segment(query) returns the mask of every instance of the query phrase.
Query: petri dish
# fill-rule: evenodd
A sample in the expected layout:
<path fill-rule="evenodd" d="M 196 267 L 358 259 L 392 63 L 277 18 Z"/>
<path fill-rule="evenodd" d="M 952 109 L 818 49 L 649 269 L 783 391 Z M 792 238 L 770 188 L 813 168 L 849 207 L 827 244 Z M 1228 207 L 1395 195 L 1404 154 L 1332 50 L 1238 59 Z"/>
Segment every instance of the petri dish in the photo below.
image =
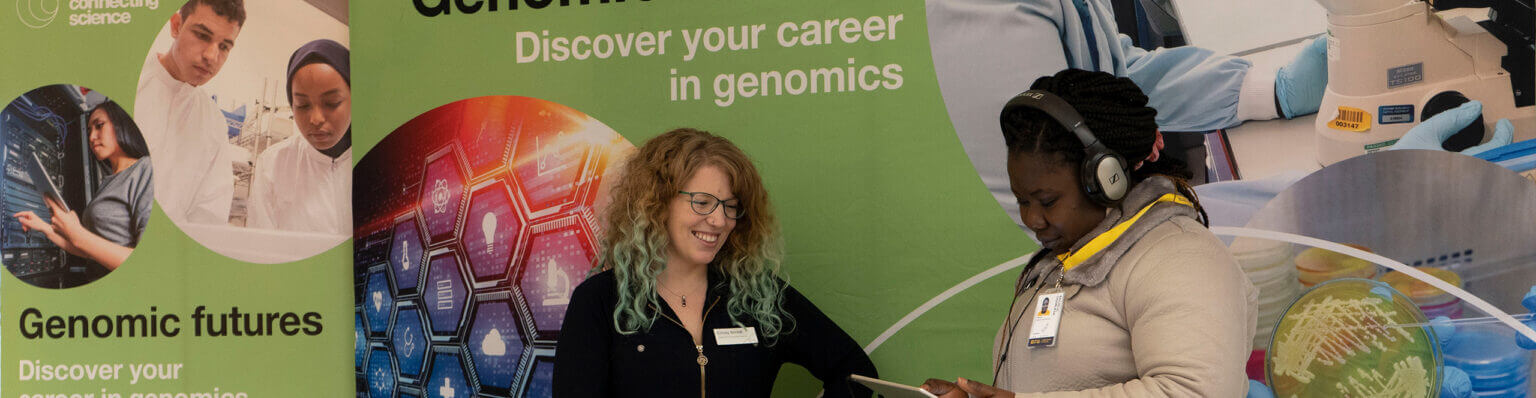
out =
<path fill-rule="evenodd" d="M 1518 347 L 1515 343 L 1515 333 L 1510 329 L 1502 325 L 1469 325 L 1460 327 L 1445 346 L 1444 365 L 1459 367 L 1468 374 L 1474 390 L 1480 391 L 1501 390 L 1525 383 L 1528 378 L 1530 367 L 1530 353 Z"/>
<path fill-rule="evenodd" d="M 1375 276 L 1377 270 L 1376 265 L 1365 260 L 1320 248 L 1309 248 L 1298 253 L 1294 260 L 1302 284 L 1309 287 L 1330 280 L 1344 278 L 1371 278 Z M 1369 252 L 1372 251 L 1364 246 L 1350 244 L 1345 244 L 1351 247 Z"/>
<path fill-rule="evenodd" d="M 1358 397 L 1387 396 L 1408 398 L 1437 396 L 1441 379 L 1442 353 L 1432 330 L 1426 327 L 1396 328 L 1383 325 L 1427 322 L 1426 318 L 1409 298 L 1384 283 L 1367 279 L 1346 278 L 1324 282 L 1305 292 L 1289 306 L 1275 328 L 1272 344 L 1266 355 L 1266 380 L 1278 397 L 1351 396 Z"/>
<path fill-rule="evenodd" d="M 1392 271 L 1382 276 L 1380 280 L 1406 295 L 1422 307 L 1427 307 L 1445 304 L 1460 300 L 1454 296 L 1432 286 L 1425 282 L 1398 271 Z M 1463 287 L 1462 278 L 1453 271 L 1431 267 L 1414 267 L 1417 269 L 1449 283 L 1457 287 Z"/>

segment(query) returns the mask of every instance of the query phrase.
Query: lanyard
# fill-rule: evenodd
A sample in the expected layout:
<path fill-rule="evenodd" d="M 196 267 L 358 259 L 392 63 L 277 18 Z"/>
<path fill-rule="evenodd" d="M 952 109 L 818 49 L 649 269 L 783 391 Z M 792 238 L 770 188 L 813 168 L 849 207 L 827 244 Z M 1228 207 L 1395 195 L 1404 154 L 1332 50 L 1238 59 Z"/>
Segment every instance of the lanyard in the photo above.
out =
<path fill-rule="evenodd" d="M 1170 202 L 1188 206 L 1193 206 L 1192 202 L 1182 196 L 1172 193 L 1167 193 L 1145 206 L 1130 218 L 1117 224 L 1105 232 L 1093 238 L 1076 252 L 1069 252 L 1057 256 L 1063 266 L 1063 271 L 1070 270 L 1081 264 L 1096 254 L 1107 248 L 1118 239 L 1156 204 Z"/>

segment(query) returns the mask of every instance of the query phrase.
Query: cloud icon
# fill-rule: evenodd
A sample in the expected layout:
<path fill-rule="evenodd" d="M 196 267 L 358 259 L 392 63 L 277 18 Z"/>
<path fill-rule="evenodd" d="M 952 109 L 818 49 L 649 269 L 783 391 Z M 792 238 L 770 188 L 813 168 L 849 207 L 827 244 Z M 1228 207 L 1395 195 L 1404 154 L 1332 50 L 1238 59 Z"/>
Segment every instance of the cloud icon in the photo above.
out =
<path fill-rule="evenodd" d="M 507 350 L 507 345 L 498 329 L 493 328 L 484 338 L 481 343 L 481 351 L 486 355 L 495 357 L 499 357 L 505 355 Z"/>
<path fill-rule="evenodd" d="M 382 292 L 375 291 L 372 295 L 372 300 L 376 311 L 381 310 L 383 299 Z"/>

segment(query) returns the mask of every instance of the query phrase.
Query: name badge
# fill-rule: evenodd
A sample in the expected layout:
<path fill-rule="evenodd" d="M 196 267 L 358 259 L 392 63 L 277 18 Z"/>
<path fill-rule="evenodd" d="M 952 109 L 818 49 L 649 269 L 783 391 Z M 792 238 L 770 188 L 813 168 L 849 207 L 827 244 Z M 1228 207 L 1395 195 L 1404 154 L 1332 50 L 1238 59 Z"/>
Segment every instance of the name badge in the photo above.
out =
<path fill-rule="evenodd" d="M 713 330 L 717 345 L 728 345 L 757 344 L 759 341 L 754 327 L 746 327 L 742 328 L 718 328 Z"/>
<path fill-rule="evenodd" d="M 1031 348 L 1040 347 L 1051 347 L 1055 345 L 1061 318 L 1064 301 L 1064 293 L 1057 289 L 1051 289 L 1055 291 L 1039 296 L 1030 311 L 1034 314 L 1027 345 Z"/>

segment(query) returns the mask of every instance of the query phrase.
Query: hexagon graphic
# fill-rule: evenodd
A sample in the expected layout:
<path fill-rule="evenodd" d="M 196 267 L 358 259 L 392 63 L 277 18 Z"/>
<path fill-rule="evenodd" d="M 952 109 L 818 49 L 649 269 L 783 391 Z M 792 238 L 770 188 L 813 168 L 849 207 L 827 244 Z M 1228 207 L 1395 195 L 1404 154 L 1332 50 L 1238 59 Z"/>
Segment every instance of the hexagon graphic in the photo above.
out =
<path fill-rule="evenodd" d="M 369 279 L 363 303 L 363 310 L 368 326 L 369 333 L 376 335 L 382 335 L 389 327 L 390 314 L 393 307 L 394 299 L 390 291 L 388 280 L 383 271 L 374 271 L 369 273 Z"/>
<path fill-rule="evenodd" d="M 520 286 L 526 300 L 539 336 L 545 338 L 552 338 L 557 336 L 573 290 L 580 283 L 591 268 L 594 258 L 590 235 L 577 217 L 568 217 L 537 227 L 531 238 L 528 254 L 520 270 Z"/>
<path fill-rule="evenodd" d="M 369 358 L 366 376 L 368 398 L 392 398 L 396 385 L 396 374 L 388 351 L 381 348 L 374 348 Z"/>
<path fill-rule="evenodd" d="M 365 328 L 363 318 L 361 312 L 355 312 L 355 329 L 354 333 L 355 341 L 355 367 L 361 369 L 364 363 L 366 357 L 368 345 L 368 334 Z"/>
<path fill-rule="evenodd" d="M 491 390 L 504 393 L 509 392 L 515 384 L 519 364 L 525 351 L 525 347 L 521 331 L 510 302 L 502 300 L 482 302 L 476 308 L 470 333 L 466 345 L 482 389 Z"/>
<path fill-rule="evenodd" d="M 421 274 L 420 270 L 424 262 L 426 250 L 414 215 L 401 219 L 393 228 L 393 235 L 388 258 L 391 271 L 394 275 L 398 295 L 412 294 L 416 292 Z"/>
<path fill-rule="evenodd" d="M 516 135 L 521 123 L 520 115 L 506 110 L 519 98 L 506 96 L 492 96 L 472 98 L 463 101 L 462 116 L 458 132 L 458 138 L 462 147 L 466 149 L 466 156 L 473 171 L 479 175 L 501 165 L 505 158 L 512 137 Z"/>
<path fill-rule="evenodd" d="M 522 196 L 529 207 L 531 218 L 537 219 L 560 210 L 563 205 L 573 202 L 580 189 L 593 145 L 593 136 L 599 134 L 612 134 L 610 129 L 598 123 L 583 123 L 582 115 L 562 111 L 558 109 L 541 109 L 523 116 L 522 128 L 516 142 L 511 162 L 512 170 L 518 181 Z"/>
<path fill-rule="evenodd" d="M 527 387 L 524 391 L 523 397 L 528 398 L 536 397 L 543 398 L 552 396 L 553 357 L 540 357 L 535 360 Z"/>
<path fill-rule="evenodd" d="M 521 215 L 505 184 L 500 181 L 493 181 L 476 188 L 471 197 L 467 220 L 461 241 L 475 281 L 496 284 L 507 279 L 512 258 L 520 247 L 521 236 L 525 230 Z"/>
<path fill-rule="evenodd" d="M 392 345 L 399 364 L 399 372 L 401 376 L 415 379 L 420 376 L 428 349 L 428 342 L 425 329 L 422 324 L 419 311 L 413 303 L 403 302 L 397 313 L 396 321 L 392 336 Z"/>
<path fill-rule="evenodd" d="M 463 317 L 470 293 L 464 280 L 456 255 L 450 251 L 443 250 L 433 253 L 429 265 L 427 285 L 423 287 L 421 300 L 426 309 L 430 323 L 432 335 L 442 337 L 452 337 L 457 335 Z"/>
<path fill-rule="evenodd" d="M 419 208 L 427 231 L 433 243 L 451 240 L 464 199 L 465 178 L 455 151 L 449 145 L 428 157 L 420 193 Z"/>
<path fill-rule="evenodd" d="M 459 354 L 446 352 L 434 352 L 432 370 L 426 382 L 423 392 L 425 397 L 440 398 L 473 398 L 475 393 L 468 384 Z"/>

